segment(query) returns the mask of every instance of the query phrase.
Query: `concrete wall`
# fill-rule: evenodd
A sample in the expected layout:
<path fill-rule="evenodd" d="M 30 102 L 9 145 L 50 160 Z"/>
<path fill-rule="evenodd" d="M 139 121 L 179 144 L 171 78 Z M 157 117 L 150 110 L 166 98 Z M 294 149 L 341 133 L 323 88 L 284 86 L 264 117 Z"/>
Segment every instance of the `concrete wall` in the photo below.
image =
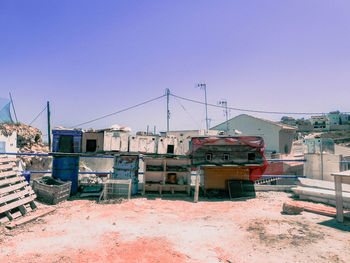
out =
<path fill-rule="evenodd" d="M 266 147 L 266 151 L 273 151 L 280 152 L 279 132 L 281 129 L 281 127 L 270 122 L 247 115 L 243 114 L 229 120 L 229 134 L 235 136 L 235 130 L 242 132 L 241 136 L 260 136 L 264 138 L 265 143 Z M 226 124 L 225 122 L 211 129 L 217 130 L 226 130 Z"/>
<path fill-rule="evenodd" d="M 144 136 L 132 135 L 130 136 L 129 137 L 129 151 L 132 152 L 151 153 L 156 153 L 157 151 L 157 136 Z"/>
<path fill-rule="evenodd" d="M 291 151 L 292 145 L 295 138 L 295 130 L 291 130 L 281 129 L 279 132 L 279 152 L 283 154 L 289 154 Z"/>
<path fill-rule="evenodd" d="M 207 132 L 204 130 L 182 130 L 178 131 L 170 131 L 166 132 L 166 135 L 170 137 L 176 137 L 178 141 L 178 142 L 177 146 L 175 150 L 175 154 L 182 155 L 186 155 L 188 152 L 190 148 L 190 142 L 192 137 L 201 136 L 216 136 L 220 133 L 219 132 L 218 130 L 210 130 Z"/>
<path fill-rule="evenodd" d="M 93 171 L 98 172 L 113 172 L 114 159 L 112 158 L 97 158 L 85 157 L 81 157 L 80 160 L 81 163 L 83 163 L 89 168 Z"/>
<path fill-rule="evenodd" d="M 332 154 L 328 154 L 324 153 L 321 158 L 321 154 L 305 154 L 304 156 L 306 160 L 305 164 L 304 165 L 304 174 L 307 178 L 314 179 L 330 181 L 334 181 L 334 178 L 330 175 L 335 172 L 339 172 L 341 169 L 340 161 L 342 157 L 341 155 Z M 323 159 L 323 177 L 321 170 L 322 170 L 321 159 L 322 157 Z"/>
<path fill-rule="evenodd" d="M 178 144 L 178 139 L 174 137 L 160 137 L 158 138 L 157 153 L 160 154 L 166 154 L 167 152 L 168 145 L 174 145 L 174 154 L 179 154 Z"/>
<path fill-rule="evenodd" d="M 82 134 L 82 152 L 86 152 L 87 140 L 96 140 L 96 152 L 100 152 L 103 151 L 103 139 L 104 141 L 103 133 L 101 132 L 86 132 Z"/>
<path fill-rule="evenodd" d="M 8 136 L 4 136 L 4 135 L 0 133 L 0 142 L 5 143 L 5 152 L 16 152 L 18 151 L 17 144 L 17 133 L 15 132 L 13 132 L 12 135 Z"/>
<path fill-rule="evenodd" d="M 120 131 L 104 131 L 104 151 L 114 151 L 127 152 L 129 149 L 129 133 Z"/>

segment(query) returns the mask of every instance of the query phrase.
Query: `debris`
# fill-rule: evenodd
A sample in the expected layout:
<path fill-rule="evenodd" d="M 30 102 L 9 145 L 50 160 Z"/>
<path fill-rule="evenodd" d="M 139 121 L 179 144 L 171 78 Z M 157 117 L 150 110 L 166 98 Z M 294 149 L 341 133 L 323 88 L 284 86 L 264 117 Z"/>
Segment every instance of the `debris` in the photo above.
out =
<path fill-rule="evenodd" d="M 11 136 L 15 131 L 17 134 L 17 147 L 19 148 L 19 152 L 24 153 L 45 153 L 49 152 L 49 147 L 43 143 L 42 134 L 40 130 L 34 127 L 23 124 L 3 123 L 0 126 L 0 133 L 6 136 Z M 44 171 L 49 170 L 51 163 L 51 159 L 40 156 L 21 156 L 19 157 L 25 164 L 27 170 L 40 170 Z"/>
<path fill-rule="evenodd" d="M 56 210 L 55 208 L 49 208 L 43 211 L 38 211 L 35 213 L 29 216 L 22 218 L 13 221 L 7 225 L 6 224 L 6 228 L 11 229 L 12 229 L 18 226 L 32 221 L 38 219 L 38 218 L 46 215 Z M 45 229 L 45 228 L 41 230 L 44 231 Z"/>
<path fill-rule="evenodd" d="M 287 202 L 285 202 L 283 203 L 283 207 L 282 209 L 284 214 L 294 215 L 299 214 L 305 209 L 301 206 Z"/>

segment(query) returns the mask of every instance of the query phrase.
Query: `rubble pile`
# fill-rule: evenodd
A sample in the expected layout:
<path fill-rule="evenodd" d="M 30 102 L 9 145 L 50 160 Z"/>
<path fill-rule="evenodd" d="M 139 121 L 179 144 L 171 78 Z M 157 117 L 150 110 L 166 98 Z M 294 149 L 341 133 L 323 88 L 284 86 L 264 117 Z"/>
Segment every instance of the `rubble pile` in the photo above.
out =
<path fill-rule="evenodd" d="M 6 136 L 12 136 L 13 132 L 17 132 L 17 147 L 19 148 L 19 152 L 24 153 L 45 153 L 49 152 L 48 146 L 43 143 L 42 138 L 42 134 L 40 130 L 34 127 L 23 124 L 13 123 L 2 123 L 0 126 L 0 133 Z M 20 159 L 24 162 L 26 166 L 26 170 L 47 170 L 51 164 L 51 160 L 47 157 L 37 156 L 20 156 Z"/>

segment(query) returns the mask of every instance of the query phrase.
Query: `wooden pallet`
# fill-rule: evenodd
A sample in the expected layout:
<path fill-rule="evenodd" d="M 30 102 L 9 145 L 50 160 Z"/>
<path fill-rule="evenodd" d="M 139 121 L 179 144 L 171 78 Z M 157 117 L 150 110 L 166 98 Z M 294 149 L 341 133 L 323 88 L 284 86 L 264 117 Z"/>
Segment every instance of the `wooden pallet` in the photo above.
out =
<path fill-rule="evenodd" d="M 8 220 L 12 220 L 17 217 L 23 216 L 30 210 L 34 210 L 36 207 L 34 200 L 36 196 L 34 192 L 28 183 L 22 175 L 18 171 L 16 164 L 16 159 L 12 158 L 1 157 L 0 160 L 0 222 L 5 222 Z"/>

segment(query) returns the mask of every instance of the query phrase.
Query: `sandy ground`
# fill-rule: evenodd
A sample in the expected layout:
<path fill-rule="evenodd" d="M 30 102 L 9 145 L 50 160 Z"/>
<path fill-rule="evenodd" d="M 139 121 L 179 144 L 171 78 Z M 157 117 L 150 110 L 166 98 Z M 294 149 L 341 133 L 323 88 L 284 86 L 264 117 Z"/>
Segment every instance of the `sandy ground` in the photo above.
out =
<path fill-rule="evenodd" d="M 246 200 L 242 199 L 235 201 L 211 199 L 203 199 L 197 204 L 183 197 L 169 197 L 147 196 L 147 198 L 135 198 L 127 202 L 112 204 L 100 204 L 90 200 L 73 200 L 56 205 L 57 211 L 42 218 L 12 230 L 7 230 L 4 226 L 0 226 L 0 262 L 140 262 L 300 262 L 350 262 L 350 226 L 339 224 L 332 218 L 305 212 L 300 215 L 281 215 L 282 202 L 290 199 L 290 194 L 273 192 L 259 193 L 257 198 Z M 39 209 L 45 208 L 44 204 L 39 204 Z"/>

